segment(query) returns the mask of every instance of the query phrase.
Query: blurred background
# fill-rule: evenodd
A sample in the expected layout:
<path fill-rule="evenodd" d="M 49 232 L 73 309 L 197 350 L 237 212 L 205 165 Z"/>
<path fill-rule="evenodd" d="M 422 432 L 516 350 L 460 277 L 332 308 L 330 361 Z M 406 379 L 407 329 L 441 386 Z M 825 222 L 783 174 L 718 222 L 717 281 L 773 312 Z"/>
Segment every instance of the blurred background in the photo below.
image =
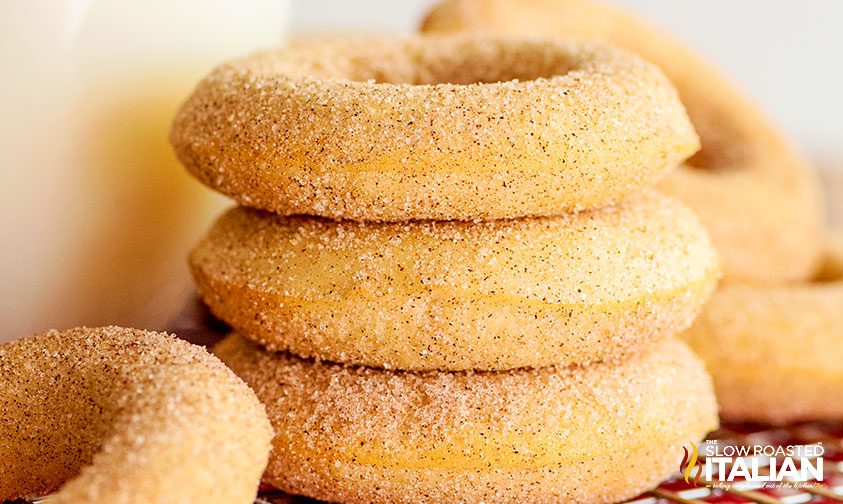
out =
<path fill-rule="evenodd" d="M 4 210 L 0 219 L 0 342 L 54 327 L 113 324 L 159 329 L 179 310 L 192 291 L 185 256 L 225 201 L 196 183 L 177 165 L 166 141 L 169 120 L 197 80 L 221 60 L 259 48 L 281 44 L 287 37 L 317 33 L 412 32 L 433 0 L 355 0 L 181 0 L 171 1 L 35 0 L 0 3 L 0 148 L 0 194 Z M 626 7 L 677 36 L 716 63 L 755 99 L 823 172 L 829 194 L 843 195 L 843 70 L 838 52 L 843 48 L 843 2 L 836 0 L 804 0 L 798 3 L 763 0 L 603 0 Z M 836 215 L 843 213 L 839 196 L 830 196 L 829 204 Z"/>

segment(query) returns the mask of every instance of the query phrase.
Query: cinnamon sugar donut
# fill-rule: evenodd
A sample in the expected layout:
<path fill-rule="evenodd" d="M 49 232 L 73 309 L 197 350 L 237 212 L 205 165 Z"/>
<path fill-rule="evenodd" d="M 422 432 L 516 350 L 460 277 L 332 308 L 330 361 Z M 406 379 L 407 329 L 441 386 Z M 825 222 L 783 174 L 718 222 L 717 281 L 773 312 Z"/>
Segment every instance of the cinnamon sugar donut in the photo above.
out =
<path fill-rule="evenodd" d="M 0 345 L 0 501 L 58 491 L 48 499 L 51 504 L 72 503 L 182 503 L 186 502 L 251 503 L 256 495 L 261 473 L 266 465 L 272 434 L 265 410 L 248 387 L 215 358 L 202 349 L 165 334 L 114 327 L 53 331 Z"/>
<path fill-rule="evenodd" d="M 804 163 L 774 129 L 766 117 L 725 78 L 697 55 L 668 36 L 620 10 L 586 0 L 444 0 L 432 10 L 423 24 L 423 31 L 441 33 L 468 32 L 501 35 L 530 35 L 571 37 L 589 41 L 607 42 L 634 51 L 661 67 L 676 87 L 700 136 L 702 148 L 687 164 L 667 176 L 659 187 L 684 201 L 697 213 L 710 232 L 722 259 L 726 278 L 768 281 L 802 279 L 810 275 L 820 257 L 822 237 L 822 209 L 817 182 Z"/>
<path fill-rule="evenodd" d="M 672 86 L 656 67 L 629 53 L 599 45 L 545 41 L 470 37 L 338 39 L 297 45 L 240 59 L 217 68 L 202 82 L 178 113 L 171 131 L 171 141 L 181 162 L 202 182 L 246 205 L 285 215 L 302 214 L 357 220 L 398 221 L 413 219 L 492 219 L 556 214 L 611 203 L 648 186 L 698 150 L 698 139 Z"/>
<path fill-rule="evenodd" d="M 219 219 L 191 255 L 190 262 L 201 295 L 215 315 L 245 335 L 275 349 L 283 349 L 307 357 L 405 370 L 444 369 L 504 369 L 578 363 L 618 358 L 664 336 L 688 328 L 718 280 L 715 252 L 696 216 L 673 199 L 647 191 L 617 206 L 557 217 L 478 222 L 448 221 L 421 221 L 402 223 L 337 222 L 308 217 L 285 217 L 240 207 L 230 210 Z"/>
<path fill-rule="evenodd" d="M 843 420 L 843 235 L 839 232 L 832 237 L 823 267 L 813 281 L 776 285 L 725 284 L 716 291 L 700 316 L 684 337 L 698 354 L 705 360 L 713 376 L 722 417 L 731 421 L 746 421 L 779 424 L 808 420 Z"/>
<path fill-rule="evenodd" d="M 670 339 L 654 343 L 641 352 L 617 364 L 598 363 L 587 367 L 530 369 L 504 372 L 402 372 L 317 363 L 283 353 L 268 353 L 243 338 L 232 336 L 222 341 L 214 350 L 233 370 L 255 389 L 266 407 L 277 433 L 264 481 L 284 491 L 332 502 L 360 503 L 475 502 L 618 502 L 653 487 L 676 470 L 683 453 L 682 444 L 698 440 L 717 427 L 717 409 L 710 379 L 699 359 L 681 342 Z"/>

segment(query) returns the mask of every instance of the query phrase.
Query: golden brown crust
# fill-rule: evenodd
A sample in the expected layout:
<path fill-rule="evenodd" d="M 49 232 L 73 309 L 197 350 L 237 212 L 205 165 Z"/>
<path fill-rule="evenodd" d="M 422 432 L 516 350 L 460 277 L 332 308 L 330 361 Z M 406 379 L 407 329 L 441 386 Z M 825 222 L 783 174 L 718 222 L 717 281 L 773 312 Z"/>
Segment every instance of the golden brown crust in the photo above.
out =
<path fill-rule="evenodd" d="M 716 291 L 700 316 L 684 337 L 706 362 L 713 376 L 722 417 L 731 421 L 746 421 L 779 424 L 808 420 L 837 420 L 843 418 L 843 297 L 843 234 L 838 233 L 832 240 L 820 277 L 816 281 L 777 285 L 725 284 Z"/>
<path fill-rule="evenodd" d="M 305 217 L 284 217 L 239 207 L 223 215 L 194 250 L 190 261 L 201 296 L 217 316 L 245 335 L 275 349 L 283 349 L 307 357 L 396 369 L 505 369 L 575 364 L 619 358 L 656 339 L 687 329 L 718 280 L 717 259 L 706 234 L 694 215 L 674 200 L 649 191 L 612 207 L 560 217 L 480 222 L 441 222 L 375 223 L 337 222 Z"/>
<path fill-rule="evenodd" d="M 214 348 L 224 361 L 255 390 L 267 408 L 277 434 L 265 481 L 285 491 L 334 502 L 620 502 L 652 487 L 677 469 L 684 443 L 698 440 L 717 425 L 716 405 L 710 379 L 700 361 L 683 343 L 669 339 L 654 344 L 620 364 L 597 364 L 584 368 L 550 368 L 504 372 L 412 373 L 321 364 L 280 353 L 267 353 L 241 337 L 231 336 Z"/>
<path fill-rule="evenodd" d="M 253 55 L 219 67 L 201 83 L 176 116 L 170 137 L 181 162 L 202 181 L 246 206 L 264 208 L 283 215 L 300 214 L 359 220 L 398 221 L 413 219 L 487 219 L 558 214 L 613 202 L 652 184 L 696 151 L 699 141 L 672 86 L 657 68 L 626 52 L 597 45 L 531 40 L 465 37 L 339 39 L 295 45 L 285 49 Z"/>
<path fill-rule="evenodd" d="M 247 386 L 205 350 L 164 334 L 113 327 L 51 331 L 0 346 L 0 500 L 44 494 L 59 489 L 48 501 L 52 503 L 180 503 L 187 502 L 252 503 L 268 456 L 272 432 L 264 409 Z"/>
<path fill-rule="evenodd" d="M 659 187 L 686 202 L 700 217 L 711 233 L 722 260 L 725 277 L 752 280 L 790 280 L 806 278 L 813 271 L 820 256 L 822 237 L 822 212 L 818 184 L 803 162 L 773 128 L 766 117 L 725 78 L 697 55 L 671 38 L 622 11 L 586 0 L 446 0 L 435 7 L 424 22 L 423 30 L 438 33 L 470 32 L 503 35 L 523 35 L 556 36 L 611 43 L 636 52 L 661 67 L 676 87 L 701 138 L 702 150 L 684 166 L 668 175 Z"/>

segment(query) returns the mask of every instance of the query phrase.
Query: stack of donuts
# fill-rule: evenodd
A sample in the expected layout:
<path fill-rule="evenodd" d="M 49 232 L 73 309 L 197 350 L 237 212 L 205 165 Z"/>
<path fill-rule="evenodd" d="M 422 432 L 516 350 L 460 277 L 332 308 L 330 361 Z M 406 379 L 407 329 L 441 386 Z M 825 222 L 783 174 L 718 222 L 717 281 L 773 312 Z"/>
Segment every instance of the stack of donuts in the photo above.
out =
<path fill-rule="evenodd" d="M 673 86 L 657 67 L 630 53 L 598 44 L 473 36 L 321 40 L 254 55 L 220 66 L 198 85 L 175 119 L 170 138 L 181 161 L 198 179 L 241 204 L 222 215 L 192 252 L 190 262 L 202 299 L 234 332 L 214 350 L 251 387 L 266 406 L 276 435 L 264 482 L 287 492 L 335 502 L 614 502 L 650 489 L 676 469 L 685 442 L 699 439 L 718 425 L 710 376 L 686 344 L 672 337 L 690 326 L 720 276 L 715 252 L 701 223 L 684 205 L 649 188 L 698 149 L 698 138 Z"/>
<path fill-rule="evenodd" d="M 446 0 L 433 8 L 423 23 L 423 30 L 432 33 L 470 32 L 503 35 L 539 35 L 609 43 L 632 50 L 660 67 L 676 86 L 701 140 L 701 151 L 660 182 L 660 189 L 690 205 L 707 227 L 723 263 L 724 281 L 685 338 L 706 362 L 713 376 L 723 419 L 779 424 L 807 420 L 843 419 L 843 239 L 840 234 L 823 229 L 822 204 L 815 176 L 758 109 L 715 69 L 677 41 L 620 10 L 586 0 Z"/>

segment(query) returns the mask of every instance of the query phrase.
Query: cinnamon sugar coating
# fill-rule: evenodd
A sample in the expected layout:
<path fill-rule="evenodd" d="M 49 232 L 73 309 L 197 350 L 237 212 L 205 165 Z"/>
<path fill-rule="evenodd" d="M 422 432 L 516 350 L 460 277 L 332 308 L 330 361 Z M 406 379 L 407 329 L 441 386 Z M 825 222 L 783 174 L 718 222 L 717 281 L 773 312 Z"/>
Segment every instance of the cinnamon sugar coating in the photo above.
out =
<path fill-rule="evenodd" d="M 240 332 L 274 349 L 289 350 L 301 356 L 394 369 L 492 370 L 574 364 L 620 358 L 655 340 L 687 329 L 716 284 L 718 273 L 716 257 L 704 229 L 693 214 L 676 201 L 653 192 L 645 192 L 613 207 L 557 217 L 475 222 L 451 221 L 420 221 L 401 223 L 338 222 L 308 217 L 284 217 L 239 207 L 224 213 L 192 253 L 190 261 L 199 292 L 215 314 Z"/>
<path fill-rule="evenodd" d="M 283 353 L 270 353 L 237 336 L 230 336 L 213 350 L 254 389 L 265 404 L 277 434 L 264 480 L 287 492 L 334 502 L 359 503 L 514 502 L 618 502 L 651 488 L 676 470 L 683 454 L 682 445 L 699 439 L 717 426 L 716 405 L 709 377 L 699 359 L 681 342 L 663 339 L 618 364 L 599 363 L 583 368 L 549 368 L 500 372 L 399 372 L 312 362 Z"/>
<path fill-rule="evenodd" d="M 629 53 L 600 45 L 521 39 L 477 37 L 415 37 L 407 38 L 344 38 L 301 44 L 249 56 L 218 67 L 197 88 L 178 113 L 171 130 L 171 141 L 180 160 L 200 181 L 246 205 L 285 215 L 304 214 L 355 220 L 398 221 L 413 219 L 490 219 L 557 214 L 611 203 L 652 184 L 698 149 L 698 139 L 672 85 L 656 67 Z"/>
<path fill-rule="evenodd" d="M 253 501 L 268 456 L 272 431 L 265 411 L 251 390 L 216 358 L 203 349 L 165 334 L 112 327 L 52 331 L 0 345 L 0 501 L 26 496 L 35 496 L 58 490 L 49 500 L 50 504 L 119 503 L 123 504 L 204 502 L 248 504 Z"/>
<path fill-rule="evenodd" d="M 830 239 L 822 269 L 814 280 L 775 285 L 726 283 L 716 291 L 691 329 L 683 336 L 708 365 L 713 377 L 722 417 L 731 421 L 783 424 L 812 420 L 837 420 L 843 417 L 843 234 L 838 231 Z"/>
<path fill-rule="evenodd" d="M 621 10 L 588 0 L 445 0 L 432 9 L 422 26 L 429 33 L 467 33 L 491 36 L 547 36 L 613 44 L 635 52 L 660 67 L 675 86 L 701 139 L 701 151 L 680 168 L 669 173 L 659 188 L 688 204 L 699 216 L 708 229 L 722 260 L 725 277 L 740 280 L 782 281 L 804 279 L 812 273 L 821 255 L 823 215 L 819 186 L 815 176 L 768 120 L 731 82 L 699 56 L 672 38 Z"/>

